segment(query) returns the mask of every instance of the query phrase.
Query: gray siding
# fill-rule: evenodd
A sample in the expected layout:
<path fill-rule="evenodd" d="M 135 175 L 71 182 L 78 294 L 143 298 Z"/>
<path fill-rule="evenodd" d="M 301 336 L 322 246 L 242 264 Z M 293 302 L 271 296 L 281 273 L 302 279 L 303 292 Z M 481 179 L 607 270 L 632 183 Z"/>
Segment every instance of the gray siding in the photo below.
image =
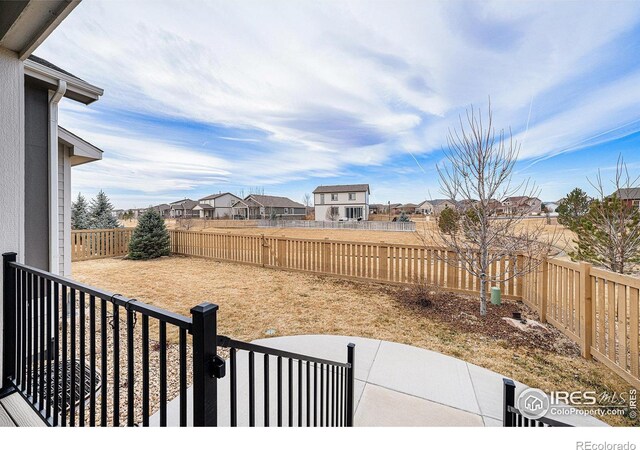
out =
<path fill-rule="evenodd" d="M 48 90 L 44 89 L 26 81 L 25 86 L 25 220 L 24 224 L 25 236 L 25 260 L 26 264 L 45 270 L 49 270 L 49 238 L 48 207 L 49 203 L 48 194 Z"/>

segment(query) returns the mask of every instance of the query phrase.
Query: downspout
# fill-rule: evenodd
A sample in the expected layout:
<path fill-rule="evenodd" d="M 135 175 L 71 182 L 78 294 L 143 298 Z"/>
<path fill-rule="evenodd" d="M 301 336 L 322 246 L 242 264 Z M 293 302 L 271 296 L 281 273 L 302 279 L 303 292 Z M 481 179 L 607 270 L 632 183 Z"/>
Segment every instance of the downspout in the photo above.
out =
<path fill-rule="evenodd" d="M 49 103 L 49 147 L 48 151 L 49 161 L 48 169 L 49 175 L 49 239 L 49 271 L 55 274 L 59 274 L 59 234 L 58 185 L 58 104 L 66 92 L 67 86 L 67 82 L 59 79 L 57 89 L 51 96 Z"/>

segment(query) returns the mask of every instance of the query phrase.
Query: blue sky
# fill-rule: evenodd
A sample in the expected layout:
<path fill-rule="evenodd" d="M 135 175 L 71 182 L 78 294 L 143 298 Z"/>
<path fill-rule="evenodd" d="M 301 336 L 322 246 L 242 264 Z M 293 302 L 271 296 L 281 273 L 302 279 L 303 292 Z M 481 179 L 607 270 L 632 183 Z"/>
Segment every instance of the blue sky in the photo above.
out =
<path fill-rule="evenodd" d="M 543 200 L 556 200 L 577 185 L 591 192 L 587 179 L 602 169 L 606 178 L 620 153 L 624 156 L 633 175 L 640 174 L 640 1 L 608 2 L 334 1 L 112 1 L 83 1 L 35 53 L 106 90 L 102 100 L 88 107 L 67 100 L 62 103 L 60 123 L 104 150 L 104 160 L 73 169 L 73 190 L 91 196 L 103 188 L 118 208 L 141 207 L 186 197 L 195 199 L 218 191 L 245 192 L 261 186 L 267 194 L 288 196 L 297 201 L 320 184 L 370 183 L 373 202 L 412 202 L 441 197 L 435 166 L 442 161 L 447 132 L 470 104 L 485 109 L 490 96 L 497 128 L 510 128 L 522 146 L 515 179 L 530 178 L 540 187 Z"/>

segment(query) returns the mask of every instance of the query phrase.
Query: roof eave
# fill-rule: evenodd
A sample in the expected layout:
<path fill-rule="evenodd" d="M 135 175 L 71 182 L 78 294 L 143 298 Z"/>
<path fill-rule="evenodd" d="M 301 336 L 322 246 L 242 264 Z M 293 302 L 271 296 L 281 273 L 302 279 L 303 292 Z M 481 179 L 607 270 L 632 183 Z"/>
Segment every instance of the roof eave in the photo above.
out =
<path fill-rule="evenodd" d="M 9 28 L 0 35 L 0 46 L 18 53 L 21 60 L 26 60 L 30 55 L 57 27 L 81 1 L 79 0 L 51 0 L 46 2 L 40 1 L 30 1 L 16 14 Z"/>
<path fill-rule="evenodd" d="M 24 72 L 26 76 L 29 76 L 53 87 L 57 86 L 60 80 L 65 81 L 68 87 L 64 96 L 87 105 L 96 101 L 105 93 L 103 89 L 79 79 L 68 75 L 29 59 L 24 62 Z"/>

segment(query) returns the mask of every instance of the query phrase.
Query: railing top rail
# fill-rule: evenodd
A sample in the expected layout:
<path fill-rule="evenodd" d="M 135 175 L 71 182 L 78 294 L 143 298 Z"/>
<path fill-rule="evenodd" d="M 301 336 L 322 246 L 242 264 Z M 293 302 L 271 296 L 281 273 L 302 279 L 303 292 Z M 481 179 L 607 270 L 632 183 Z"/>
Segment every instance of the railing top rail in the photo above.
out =
<path fill-rule="evenodd" d="M 529 419 L 534 420 L 548 425 L 552 427 L 573 427 L 573 425 L 561 422 L 546 417 L 542 417 L 537 419 Z M 517 414 L 525 417 L 518 409 L 513 406 L 507 406 L 507 411 L 511 413 Z"/>
<path fill-rule="evenodd" d="M 221 347 L 232 348 L 277 356 L 328 365 L 349 368 L 352 366 L 348 363 L 343 363 L 296 353 L 259 345 L 235 340 L 223 335 L 218 335 L 217 340 L 217 345 Z"/>
<path fill-rule="evenodd" d="M 29 266 L 16 262 L 9 262 L 10 266 L 38 276 L 50 281 L 60 283 L 68 287 L 116 304 L 148 316 L 182 328 L 191 331 L 192 325 L 192 319 L 142 302 L 96 288 L 86 285 L 65 277 L 55 275 L 40 269 Z"/>

